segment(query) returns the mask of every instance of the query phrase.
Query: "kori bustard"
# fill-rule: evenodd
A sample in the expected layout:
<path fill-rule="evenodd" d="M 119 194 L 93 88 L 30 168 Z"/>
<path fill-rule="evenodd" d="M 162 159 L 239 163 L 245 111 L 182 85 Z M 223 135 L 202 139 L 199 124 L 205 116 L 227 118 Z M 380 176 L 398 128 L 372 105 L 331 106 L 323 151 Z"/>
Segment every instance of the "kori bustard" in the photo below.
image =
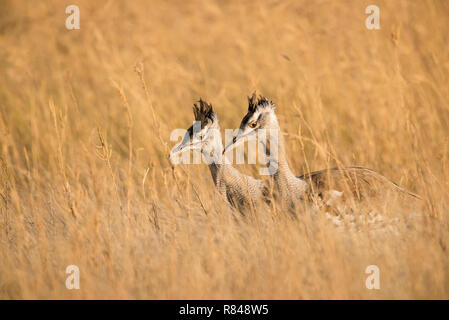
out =
<path fill-rule="evenodd" d="M 193 109 L 195 120 L 201 126 L 195 127 L 195 124 L 188 128 L 187 132 L 181 142 L 171 150 L 170 157 L 173 159 L 177 155 L 187 150 L 196 150 L 200 152 L 207 161 L 215 186 L 218 191 L 227 201 L 232 206 L 242 212 L 260 205 L 268 201 L 267 195 L 268 191 L 263 182 L 252 177 L 242 174 L 222 155 L 223 147 L 219 121 L 217 115 L 213 110 L 212 105 L 200 99 L 197 106 L 195 103 Z"/>
<path fill-rule="evenodd" d="M 234 137 L 232 142 L 224 149 L 223 153 L 241 143 L 248 137 L 257 134 L 259 129 L 274 130 L 278 132 L 277 151 L 274 155 L 266 147 L 268 165 L 277 168 L 272 177 L 276 198 L 280 199 L 283 204 L 293 208 L 298 203 L 304 203 L 304 200 L 311 200 L 325 207 L 334 203 L 346 202 L 349 198 L 354 199 L 359 203 L 363 201 L 370 201 L 380 199 L 387 201 L 398 197 L 410 199 L 419 199 L 419 196 L 407 191 L 380 174 L 370 169 L 358 166 L 341 168 L 334 168 L 313 172 L 296 177 L 288 165 L 283 137 L 280 131 L 279 123 L 275 111 L 275 104 L 262 96 L 257 99 L 255 92 L 248 100 L 249 105 L 247 114 L 243 117 L 238 134 Z"/>

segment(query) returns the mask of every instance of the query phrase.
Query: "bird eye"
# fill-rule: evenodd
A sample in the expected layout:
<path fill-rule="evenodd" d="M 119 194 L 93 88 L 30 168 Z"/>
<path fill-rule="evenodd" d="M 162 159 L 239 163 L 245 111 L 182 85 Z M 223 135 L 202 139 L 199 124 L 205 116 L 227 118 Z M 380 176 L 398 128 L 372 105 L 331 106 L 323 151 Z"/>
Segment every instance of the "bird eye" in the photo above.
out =
<path fill-rule="evenodd" d="M 257 124 L 256 122 L 253 122 L 249 124 L 250 129 L 251 128 L 255 128 Z"/>

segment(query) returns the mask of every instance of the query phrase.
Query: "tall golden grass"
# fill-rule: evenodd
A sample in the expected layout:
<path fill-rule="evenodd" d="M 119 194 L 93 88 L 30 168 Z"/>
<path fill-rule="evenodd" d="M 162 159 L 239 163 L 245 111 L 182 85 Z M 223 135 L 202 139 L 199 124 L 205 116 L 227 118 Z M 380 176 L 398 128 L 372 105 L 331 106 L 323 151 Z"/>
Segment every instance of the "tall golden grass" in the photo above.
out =
<path fill-rule="evenodd" d="M 367 30 L 365 8 L 370 1 L 75 1 L 81 12 L 81 29 L 70 31 L 65 28 L 67 2 L 61 1 L 9 1 L 0 1 L 0 299 L 95 298 L 207 298 L 312 299 L 449 298 L 448 210 L 449 172 L 448 164 L 449 128 L 449 1 L 376 1 L 381 13 L 381 30 Z M 295 220 L 263 214 L 248 220 L 239 217 L 216 192 L 206 164 L 172 166 L 167 155 L 175 142 L 169 140 L 172 129 L 186 128 L 193 122 L 192 103 L 201 97 L 213 103 L 223 128 L 236 128 L 246 110 L 246 96 L 256 89 L 277 103 L 277 112 L 287 146 L 289 163 L 296 174 L 340 164 L 368 166 L 424 198 L 427 206 L 422 223 L 398 235 L 373 236 L 370 232 L 338 232 L 324 220 L 317 225 L 304 218 Z M 381 290 L 367 290 L 365 268 L 373 264 L 380 267 Z M 66 266 L 73 264 L 80 268 L 80 290 L 66 290 Z M 241 171 L 257 176 L 257 166 L 239 165 Z"/>

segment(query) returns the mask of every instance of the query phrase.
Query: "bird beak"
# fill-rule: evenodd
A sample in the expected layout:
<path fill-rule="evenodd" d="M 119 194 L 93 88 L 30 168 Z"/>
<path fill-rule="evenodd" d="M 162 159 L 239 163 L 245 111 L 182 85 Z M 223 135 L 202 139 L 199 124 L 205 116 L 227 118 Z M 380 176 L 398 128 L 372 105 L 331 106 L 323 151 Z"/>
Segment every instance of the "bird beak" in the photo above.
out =
<path fill-rule="evenodd" d="M 253 130 L 248 133 L 244 134 L 243 135 L 240 131 L 235 137 L 234 135 L 232 142 L 227 145 L 224 149 L 222 154 L 223 154 L 229 150 L 231 150 L 245 141 L 245 137 L 246 138 L 255 134 L 256 133 L 255 130 Z"/>
<path fill-rule="evenodd" d="M 201 143 L 201 141 L 193 142 L 188 138 L 184 138 L 179 144 L 172 148 L 171 152 L 170 153 L 170 159 L 174 159 L 174 157 L 180 153 L 184 152 L 186 150 L 195 150 L 200 149 Z"/>
<path fill-rule="evenodd" d="M 170 153 L 170 158 L 171 158 L 176 155 L 180 153 L 185 147 L 182 143 L 182 142 L 180 143 L 174 147 L 172 149 Z"/>

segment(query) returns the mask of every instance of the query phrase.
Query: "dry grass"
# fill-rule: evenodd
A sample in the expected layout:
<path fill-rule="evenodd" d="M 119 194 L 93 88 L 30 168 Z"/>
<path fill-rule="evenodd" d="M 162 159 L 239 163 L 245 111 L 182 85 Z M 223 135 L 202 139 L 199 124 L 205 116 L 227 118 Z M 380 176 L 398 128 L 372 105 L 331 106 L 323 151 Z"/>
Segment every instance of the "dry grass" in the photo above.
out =
<path fill-rule="evenodd" d="M 449 1 L 376 1 L 381 9 L 381 31 L 370 31 L 364 27 L 366 2 L 362 1 L 254 1 L 77 1 L 81 10 L 81 31 L 65 30 L 65 1 L 0 1 L 0 298 L 285 298 L 289 299 L 330 298 L 449 298 L 448 212 L 449 62 Z M 216 195 L 206 164 L 172 168 L 166 156 L 175 142 L 168 141 L 172 129 L 185 128 L 193 121 L 192 104 L 200 96 L 212 102 L 220 117 L 222 128 L 236 128 L 246 110 L 246 96 L 256 89 L 276 102 L 292 169 L 297 173 L 324 168 L 339 162 L 345 165 L 362 165 L 374 169 L 427 199 L 426 215 L 434 218 L 399 235 L 374 236 L 369 233 L 340 233 L 327 223 L 312 224 L 306 216 L 296 222 L 278 215 L 264 215 L 248 220 L 233 217 L 233 211 Z M 81 267 L 81 290 L 65 289 L 65 267 L 71 263 Z M 381 268 L 381 290 L 366 290 L 364 269 L 372 263 Z M 242 171 L 256 175 L 257 167 L 241 166 Z"/>

